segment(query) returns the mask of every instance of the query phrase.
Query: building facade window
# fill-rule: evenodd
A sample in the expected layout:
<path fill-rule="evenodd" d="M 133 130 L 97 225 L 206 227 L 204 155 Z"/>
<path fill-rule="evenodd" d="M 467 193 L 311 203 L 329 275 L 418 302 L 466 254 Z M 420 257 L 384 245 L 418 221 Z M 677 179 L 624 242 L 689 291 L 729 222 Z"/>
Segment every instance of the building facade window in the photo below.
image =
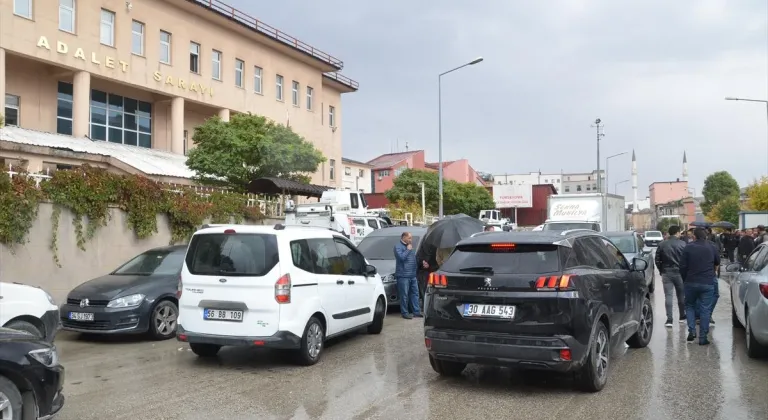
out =
<path fill-rule="evenodd" d="M 347 176 L 351 176 L 352 171 L 351 167 L 345 167 L 345 175 Z"/>
<path fill-rule="evenodd" d="M 336 127 L 335 112 L 335 107 L 329 105 L 328 110 L 329 110 L 328 115 L 329 126 L 332 127 Z"/>
<path fill-rule="evenodd" d="M 334 180 L 335 178 L 335 159 L 330 159 L 329 162 L 329 167 L 330 169 L 329 174 L 330 180 Z"/>
<path fill-rule="evenodd" d="M 191 42 L 190 45 L 189 64 L 189 68 L 191 72 L 199 74 L 200 70 L 199 63 L 200 65 L 200 51 L 201 49 L 200 44 L 194 43 L 196 42 Z"/>
<path fill-rule="evenodd" d="M 100 36 L 100 43 L 109 46 L 114 47 L 115 31 L 115 14 L 112 12 L 101 8 Z"/>
<path fill-rule="evenodd" d="M 73 88 L 72 84 L 63 82 L 58 82 L 57 103 L 57 134 L 72 135 L 72 123 L 73 101 Z"/>
<path fill-rule="evenodd" d="M 396 169 L 394 173 L 395 177 L 397 177 L 401 175 L 407 168 L 408 170 L 407 166 L 403 166 L 405 167 L 400 167 Z"/>
<path fill-rule="evenodd" d="M 564 189 L 565 192 L 568 193 L 570 192 L 570 188 L 569 186 L 565 186 Z"/>
<path fill-rule="evenodd" d="M 235 85 L 240 88 L 244 88 L 244 61 L 239 59 L 235 59 Z"/>
<path fill-rule="evenodd" d="M 76 17 L 75 8 L 75 0 L 59 0 L 59 29 L 66 32 L 75 33 L 75 15 Z"/>
<path fill-rule="evenodd" d="M 151 148 L 151 118 L 152 104 L 130 98 L 93 89 L 91 93 L 90 116 L 90 136 L 92 140 L 101 140 L 135 146 Z"/>
<path fill-rule="evenodd" d="M 171 34 L 168 32 L 160 31 L 160 62 L 166 64 L 171 64 Z"/>
<path fill-rule="evenodd" d="M 308 110 L 312 110 L 313 108 L 313 88 L 308 86 L 307 85 L 306 94 L 306 105 Z"/>
<path fill-rule="evenodd" d="M 262 88 L 262 75 L 263 71 L 262 68 L 255 66 L 254 69 L 254 92 L 258 94 L 262 94 L 263 93 Z"/>
<path fill-rule="evenodd" d="M 15 95 L 6 94 L 4 100 L 4 113 L 5 125 L 10 126 L 19 126 L 20 112 L 20 97 Z"/>
<path fill-rule="evenodd" d="M 360 178 L 364 178 L 365 172 L 363 169 L 359 169 L 358 174 L 358 175 Z"/>
<path fill-rule="evenodd" d="M 143 56 L 144 54 L 144 33 L 145 27 L 143 23 L 134 20 L 132 23 L 132 53 L 136 55 Z"/>
<path fill-rule="evenodd" d="M 216 80 L 221 80 L 221 67 L 222 53 L 216 50 L 212 50 L 212 78 Z"/>
<path fill-rule="evenodd" d="M 299 105 L 299 94 L 300 86 L 299 82 L 293 80 L 292 85 L 292 105 L 298 107 Z"/>
<path fill-rule="evenodd" d="M 389 170 L 381 170 L 379 171 L 378 172 L 378 176 L 381 177 L 388 177 L 390 175 Z"/>
<path fill-rule="evenodd" d="M 32 0 L 13 0 L 13 12 L 14 14 L 28 19 L 32 19 Z"/>
<path fill-rule="evenodd" d="M 276 99 L 279 101 L 283 101 L 283 83 L 284 79 L 283 76 L 278 74 L 277 76 L 276 74 Z"/>

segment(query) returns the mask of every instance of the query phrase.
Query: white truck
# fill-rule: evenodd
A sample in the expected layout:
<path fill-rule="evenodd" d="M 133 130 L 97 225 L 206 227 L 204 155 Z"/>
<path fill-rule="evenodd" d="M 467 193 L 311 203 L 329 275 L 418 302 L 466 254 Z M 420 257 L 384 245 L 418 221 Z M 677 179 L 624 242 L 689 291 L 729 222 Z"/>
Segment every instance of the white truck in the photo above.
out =
<path fill-rule="evenodd" d="M 503 218 L 500 210 L 494 209 L 488 210 L 481 210 L 478 217 L 485 225 L 493 227 L 497 231 L 502 231 L 511 221 L 507 218 Z"/>
<path fill-rule="evenodd" d="M 624 197 L 612 194 L 588 193 L 586 194 L 573 194 L 551 195 L 548 199 L 548 217 L 543 226 L 544 231 L 550 230 L 559 231 L 575 229 L 589 229 L 597 231 L 622 231 L 626 229 L 625 201 Z"/>
<path fill-rule="evenodd" d="M 768 226 L 768 212 L 764 211 L 741 211 L 738 218 L 739 222 L 738 228 L 741 229 L 755 228 L 760 225 Z"/>
<path fill-rule="evenodd" d="M 356 191 L 329 190 L 324 192 L 317 203 L 300 204 L 286 209 L 285 225 L 316 227 L 330 229 L 343 234 L 357 244 L 369 233 L 376 229 L 384 226 L 379 218 L 368 214 L 367 205 L 364 194 Z"/>

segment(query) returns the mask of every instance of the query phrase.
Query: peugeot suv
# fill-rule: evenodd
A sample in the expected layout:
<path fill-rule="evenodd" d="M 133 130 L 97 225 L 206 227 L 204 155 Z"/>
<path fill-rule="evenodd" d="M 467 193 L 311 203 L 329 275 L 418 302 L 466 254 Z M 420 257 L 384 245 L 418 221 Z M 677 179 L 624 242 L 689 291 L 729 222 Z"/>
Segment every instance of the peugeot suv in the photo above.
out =
<path fill-rule="evenodd" d="M 646 348 L 653 333 L 653 312 L 643 272 L 648 264 L 638 257 L 629 263 L 611 241 L 596 232 L 580 230 L 575 231 L 511 232 L 475 236 L 461 241 L 440 270 L 430 275 L 425 296 L 425 343 L 433 369 L 441 375 L 458 376 L 469 363 L 573 373 L 577 384 L 586 391 L 599 392 L 606 384 L 612 342 L 625 342 L 632 348 Z"/>

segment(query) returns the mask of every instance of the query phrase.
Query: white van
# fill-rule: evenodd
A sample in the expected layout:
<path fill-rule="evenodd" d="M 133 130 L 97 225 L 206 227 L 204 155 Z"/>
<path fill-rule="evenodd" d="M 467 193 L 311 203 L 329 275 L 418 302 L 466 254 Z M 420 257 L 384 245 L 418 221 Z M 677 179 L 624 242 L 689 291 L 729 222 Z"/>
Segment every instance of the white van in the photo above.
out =
<path fill-rule="evenodd" d="M 0 282 L 0 327 L 4 327 L 27 332 L 49 342 L 53 342 L 55 337 L 61 326 L 59 309 L 50 295 L 41 288 L 17 283 L 10 283 Z"/>
<path fill-rule="evenodd" d="M 294 350 L 301 364 L 310 365 L 319 361 L 326 339 L 366 327 L 369 333 L 378 334 L 382 331 L 386 307 L 385 293 L 381 278 L 352 243 L 345 237 L 328 229 L 278 225 L 273 226 L 224 225 L 204 228 L 193 235 L 185 259 L 178 288 L 179 306 L 177 337 L 179 341 L 188 342 L 193 352 L 202 357 L 214 357 L 222 346 L 252 346 Z"/>

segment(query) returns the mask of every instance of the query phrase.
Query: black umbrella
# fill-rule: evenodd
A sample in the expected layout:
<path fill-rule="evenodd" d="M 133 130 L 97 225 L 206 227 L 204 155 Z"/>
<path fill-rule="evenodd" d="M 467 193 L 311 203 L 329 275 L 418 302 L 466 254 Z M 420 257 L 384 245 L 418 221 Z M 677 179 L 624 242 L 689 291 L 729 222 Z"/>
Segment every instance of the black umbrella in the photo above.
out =
<path fill-rule="evenodd" d="M 725 221 L 720 221 L 711 225 L 711 227 L 717 228 L 732 229 L 736 228 L 736 227 L 733 223 Z"/>
<path fill-rule="evenodd" d="M 712 224 L 708 222 L 695 221 L 693 222 L 692 222 L 688 225 L 695 227 L 699 227 L 703 228 L 712 227 Z"/>
<path fill-rule="evenodd" d="M 425 235 L 422 239 L 422 243 L 429 246 L 437 249 L 454 247 L 461 240 L 469 237 L 473 234 L 484 230 L 484 223 L 480 220 L 464 214 L 459 214 L 446 217 L 432 224 Z"/>

